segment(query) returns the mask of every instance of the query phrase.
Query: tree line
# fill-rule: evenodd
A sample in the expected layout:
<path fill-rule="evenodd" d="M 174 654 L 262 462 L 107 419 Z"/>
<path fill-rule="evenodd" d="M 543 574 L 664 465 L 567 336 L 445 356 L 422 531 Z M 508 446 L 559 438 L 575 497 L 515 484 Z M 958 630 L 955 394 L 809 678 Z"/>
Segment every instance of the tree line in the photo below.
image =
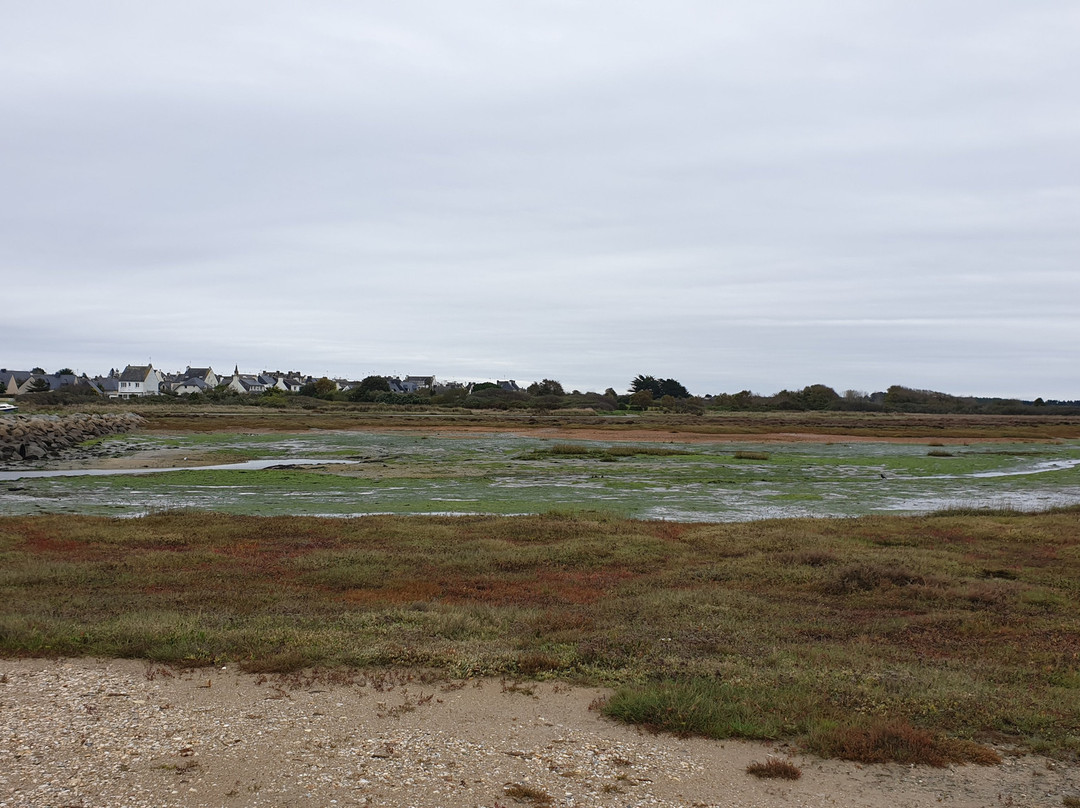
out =
<path fill-rule="evenodd" d="M 640 374 L 631 379 L 628 392 L 621 394 L 609 387 L 603 393 L 566 390 L 558 380 L 545 378 L 522 389 L 509 389 L 490 382 L 471 385 L 454 385 L 408 393 L 394 392 L 387 377 L 371 375 L 344 391 L 330 378 L 316 379 L 294 394 L 275 389 L 253 395 L 238 394 L 223 385 L 217 389 L 185 396 L 166 394 L 139 399 L 144 403 L 185 401 L 195 405 L 203 402 L 275 407 L 319 406 L 322 401 L 343 401 L 395 407 L 442 407 L 446 408 L 549 411 L 582 408 L 599 412 L 631 411 L 638 412 L 652 411 L 703 415 L 706 411 L 831 411 L 1022 415 L 1057 414 L 1080 415 L 1080 400 L 1065 401 L 1037 398 L 1032 402 L 1013 399 L 956 396 L 941 392 L 894 385 L 886 390 L 872 393 L 850 390 L 840 393 L 825 384 L 815 384 L 794 390 L 785 389 L 768 396 L 746 390 L 700 396 L 691 394 L 677 379 Z M 23 398 L 45 405 L 76 405 L 98 397 L 90 389 L 76 387 L 30 393 Z"/>
<path fill-rule="evenodd" d="M 761 395 L 748 390 L 700 396 L 693 395 L 678 380 L 641 374 L 631 380 L 628 393 L 620 394 L 610 387 L 604 393 L 567 391 L 558 380 L 548 379 L 533 383 L 523 390 L 508 390 L 492 382 L 419 393 L 392 393 L 385 377 L 370 376 L 345 393 L 307 390 L 301 392 L 325 398 L 401 406 L 418 405 L 483 409 L 532 409 L 549 410 L 583 408 L 599 411 L 660 411 L 695 414 L 711 411 L 831 411 L 983 414 L 1080 414 L 1080 401 L 1033 400 L 965 397 L 895 385 L 885 391 L 869 393 L 853 390 L 840 393 L 825 384 L 814 384 L 795 390 L 785 389 L 771 395 Z"/>

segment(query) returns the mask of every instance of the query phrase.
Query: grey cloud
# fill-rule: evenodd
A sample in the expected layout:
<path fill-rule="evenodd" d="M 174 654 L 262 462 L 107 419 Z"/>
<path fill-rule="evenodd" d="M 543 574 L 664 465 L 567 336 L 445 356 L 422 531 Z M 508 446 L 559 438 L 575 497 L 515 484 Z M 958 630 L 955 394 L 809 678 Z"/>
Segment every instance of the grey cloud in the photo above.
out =
<path fill-rule="evenodd" d="M 70 361 L 105 367 L 151 352 L 164 363 L 316 364 L 352 376 L 416 362 L 443 375 L 564 375 L 575 388 L 619 387 L 639 371 L 678 377 L 696 392 L 827 383 L 864 389 L 896 382 L 1000 394 L 1076 397 L 1077 347 L 1078 166 L 1077 11 L 1070 5 L 955 2 L 934 5 L 767 2 L 747 8 L 715 3 L 627 4 L 270 3 L 32 4 L 13 10 L 0 39 L 0 172 L 6 178 L 0 221 L 0 263 L 12 297 L 49 300 L 65 321 L 44 326 L 31 311 L 15 310 L 8 324 L 7 365 L 81 345 Z M 123 323 L 100 313 L 146 306 L 156 314 Z"/>

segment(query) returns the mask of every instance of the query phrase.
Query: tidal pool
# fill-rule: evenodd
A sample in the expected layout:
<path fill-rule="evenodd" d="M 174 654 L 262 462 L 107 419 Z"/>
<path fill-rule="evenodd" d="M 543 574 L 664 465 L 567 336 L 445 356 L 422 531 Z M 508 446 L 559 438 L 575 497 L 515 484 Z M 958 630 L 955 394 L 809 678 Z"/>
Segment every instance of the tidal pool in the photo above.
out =
<path fill-rule="evenodd" d="M 119 452 L 127 445 L 241 451 L 257 458 L 245 463 L 171 469 L 88 471 L 7 470 L 0 472 L 0 514 L 77 513 L 134 516 L 162 510 L 190 508 L 240 514 L 350 516 L 373 514 L 507 514 L 588 510 L 635 518 L 686 521 L 735 521 L 794 516 L 851 516 L 877 512 L 918 512 L 957 507 L 1003 507 L 1025 510 L 1080 503 L 1080 442 L 953 445 L 945 448 L 921 444 L 871 443 L 703 444 L 552 441 L 509 435 L 424 435 L 393 433 L 325 432 L 299 435 L 210 435 L 116 438 L 109 442 Z M 681 454 L 604 455 L 610 446 L 682 450 Z"/>

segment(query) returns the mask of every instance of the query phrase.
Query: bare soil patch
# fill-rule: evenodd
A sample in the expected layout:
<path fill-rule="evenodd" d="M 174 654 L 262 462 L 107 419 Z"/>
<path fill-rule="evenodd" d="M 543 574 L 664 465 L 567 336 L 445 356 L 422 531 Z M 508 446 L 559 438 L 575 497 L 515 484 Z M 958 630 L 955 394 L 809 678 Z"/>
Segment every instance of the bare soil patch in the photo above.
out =
<path fill-rule="evenodd" d="M 0 660 L 0 804 L 12 808 L 47 805 L 204 806 L 512 806 L 516 805 L 589 806 L 857 806 L 866 808 L 979 807 L 998 805 L 1059 806 L 1080 793 L 1080 769 L 1037 756 L 1009 757 L 999 766 L 956 766 L 944 769 L 821 761 L 780 745 L 678 738 L 644 733 L 600 717 L 589 705 L 605 691 L 557 684 L 491 680 L 426 682 L 388 673 L 302 673 L 272 678 L 223 668 L 183 670 L 133 660 Z M 790 762 L 803 772 L 798 780 L 763 780 L 746 773 L 751 764 L 771 758 Z"/>

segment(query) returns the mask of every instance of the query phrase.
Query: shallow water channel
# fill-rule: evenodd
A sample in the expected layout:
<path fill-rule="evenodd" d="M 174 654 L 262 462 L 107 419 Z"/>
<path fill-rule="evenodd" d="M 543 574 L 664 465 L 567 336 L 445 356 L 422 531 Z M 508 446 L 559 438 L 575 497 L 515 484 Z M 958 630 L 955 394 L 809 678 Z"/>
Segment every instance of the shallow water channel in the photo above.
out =
<path fill-rule="evenodd" d="M 46 468 L 0 469 L 0 514 L 75 513 L 133 516 L 163 510 L 189 508 L 241 514 L 347 516 L 374 514 L 516 514 L 572 510 L 602 511 L 633 518 L 687 521 L 735 521 L 794 516 L 845 516 L 879 512 L 920 512 L 955 507 L 1004 507 L 1029 510 L 1080 503 L 1080 442 L 949 445 L 879 443 L 687 444 L 664 442 L 631 444 L 590 441 L 553 441 L 509 435 L 432 435 L 356 432 L 321 432 L 301 435 L 204 435 L 119 437 L 108 440 L 106 448 L 121 455 L 133 448 L 173 448 L 192 453 L 239 452 L 252 459 L 243 463 L 132 470 L 50 470 Z M 611 446 L 682 452 L 678 454 L 605 454 Z M 565 451 L 569 445 L 586 454 Z"/>

